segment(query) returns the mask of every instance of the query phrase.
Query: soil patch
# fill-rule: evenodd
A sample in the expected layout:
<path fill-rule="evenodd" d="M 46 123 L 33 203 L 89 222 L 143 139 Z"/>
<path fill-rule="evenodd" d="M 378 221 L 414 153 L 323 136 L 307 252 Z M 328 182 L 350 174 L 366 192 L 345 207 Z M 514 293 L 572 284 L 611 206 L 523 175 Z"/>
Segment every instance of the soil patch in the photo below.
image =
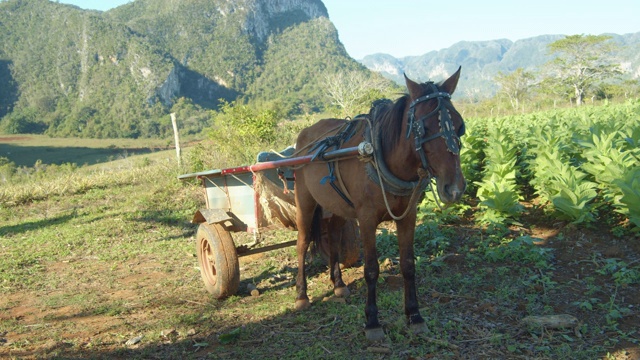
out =
<path fill-rule="evenodd" d="M 23 141 L 30 140 L 31 138 L 27 136 L 0 136 L 0 142 L 6 142 Z"/>

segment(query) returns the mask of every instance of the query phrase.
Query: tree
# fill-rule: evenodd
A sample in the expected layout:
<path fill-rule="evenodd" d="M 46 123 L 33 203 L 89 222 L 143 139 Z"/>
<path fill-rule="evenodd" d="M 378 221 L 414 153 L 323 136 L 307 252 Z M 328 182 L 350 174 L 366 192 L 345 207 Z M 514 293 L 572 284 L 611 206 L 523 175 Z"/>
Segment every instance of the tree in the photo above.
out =
<path fill-rule="evenodd" d="M 617 50 L 618 46 L 610 41 L 611 37 L 604 35 L 572 35 L 556 41 L 548 45 L 549 52 L 559 55 L 549 63 L 559 81 L 566 86 L 572 88 L 577 105 L 581 105 L 587 91 L 600 81 L 620 73 L 618 66 L 613 64 L 612 54 Z"/>
<path fill-rule="evenodd" d="M 389 86 L 389 82 L 377 76 L 372 76 L 360 71 L 349 71 L 347 72 L 340 72 L 327 76 L 324 80 L 321 86 L 325 93 L 331 100 L 332 104 L 341 109 L 343 116 L 354 116 L 368 109 L 373 99 L 381 97 Z"/>
<path fill-rule="evenodd" d="M 558 99 L 566 100 L 570 100 L 572 96 L 572 90 L 567 86 L 560 83 L 554 79 L 550 77 L 546 77 L 541 80 L 537 89 L 537 93 L 553 101 L 553 108 L 556 108 Z"/>
<path fill-rule="evenodd" d="M 500 72 L 498 74 L 494 79 L 500 86 L 499 92 L 507 96 L 514 110 L 519 110 L 521 101 L 527 97 L 534 82 L 534 77 L 533 73 L 525 71 L 523 68 L 517 68 L 514 72 L 507 74 Z"/>

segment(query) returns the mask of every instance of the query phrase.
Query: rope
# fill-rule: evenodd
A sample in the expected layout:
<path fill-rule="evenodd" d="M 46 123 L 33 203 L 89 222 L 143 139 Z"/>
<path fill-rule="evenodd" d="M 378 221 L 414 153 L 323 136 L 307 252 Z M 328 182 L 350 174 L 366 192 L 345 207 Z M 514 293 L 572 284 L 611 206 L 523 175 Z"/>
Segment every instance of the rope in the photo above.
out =
<path fill-rule="evenodd" d="M 443 211 L 443 208 L 440 202 L 439 197 L 436 193 L 433 186 L 431 179 L 429 179 L 429 186 L 432 193 L 434 199 L 440 211 Z"/>
<path fill-rule="evenodd" d="M 408 214 L 414 204 L 417 195 L 419 191 L 419 186 L 414 187 L 410 200 L 404 212 L 399 216 L 395 215 L 392 211 L 390 207 L 384 186 L 384 181 L 380 180 L 380 184 L 382 191 L 383 197 L 387 211 L 392 219 L 398 221 L 404 219 Z M 382 179 L 378 168 L 374 163 L 374 166 L 378 172 L 378 176 Z"/>
<path fill-rule="evenodd" d="M 407 207 L 403 213 L 399 216 L 395 215 L 392 211 L 388 200 L 384 186 L 384 181 L 381 173 L 377 164 L 377 160 L 374 155 L 372 162 L 374 167 L 377 171 L 381 189 L 386 208 L 388 213 L 393 220 L 398 221 L 404 219 L 408 214 L 416 200 L 416 196 L 419 191 L 419 186 L 417 185 L 414 188 Z M 420 184 L 423 179 L 427 178 L 431 186 L 431 179 L 428 173 L 424 169 L 420 168 L 417 172 L 420 180 L 416 183 Z M 371 138 L 372 140 L 374 138 L 373 127 L 369 118 L 366 118 L 369 126 Z"/>

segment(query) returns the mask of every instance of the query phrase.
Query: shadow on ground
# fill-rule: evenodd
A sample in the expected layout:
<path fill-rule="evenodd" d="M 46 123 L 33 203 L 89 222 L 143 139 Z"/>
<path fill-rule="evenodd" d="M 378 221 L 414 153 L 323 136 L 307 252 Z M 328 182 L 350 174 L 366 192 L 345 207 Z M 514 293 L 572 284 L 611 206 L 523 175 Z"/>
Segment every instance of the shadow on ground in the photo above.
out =
<path fill-rule="evenodd" d="M 0 143 L 0 157 L 6 157 L 18 166 L 24 166 L 31 167 L 39 160 L 44 164 L 54 164 L 59 165 L 65 163 L 74 163 L 78 165 L 92 165 L 107 162 L 124 158 L 134 155 L 148 154 L 154 152 L 154 149 L 146 148 L 101 148 L 79 147 L 26 146 L 19 146 L 14 144 Z"/>

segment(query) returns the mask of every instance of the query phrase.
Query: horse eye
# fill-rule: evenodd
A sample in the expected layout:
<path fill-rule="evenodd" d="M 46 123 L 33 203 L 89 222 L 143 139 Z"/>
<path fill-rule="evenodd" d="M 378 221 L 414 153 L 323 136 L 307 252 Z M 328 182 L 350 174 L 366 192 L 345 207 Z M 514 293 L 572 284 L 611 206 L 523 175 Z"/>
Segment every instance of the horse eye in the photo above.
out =
<path fill-rule="evenodd" d="M 463 122 L 458 130 L 457 135 L 459 137 L 461 137 L 465 134 L 465 130 L 466 131 L 464 122 Z"/>

